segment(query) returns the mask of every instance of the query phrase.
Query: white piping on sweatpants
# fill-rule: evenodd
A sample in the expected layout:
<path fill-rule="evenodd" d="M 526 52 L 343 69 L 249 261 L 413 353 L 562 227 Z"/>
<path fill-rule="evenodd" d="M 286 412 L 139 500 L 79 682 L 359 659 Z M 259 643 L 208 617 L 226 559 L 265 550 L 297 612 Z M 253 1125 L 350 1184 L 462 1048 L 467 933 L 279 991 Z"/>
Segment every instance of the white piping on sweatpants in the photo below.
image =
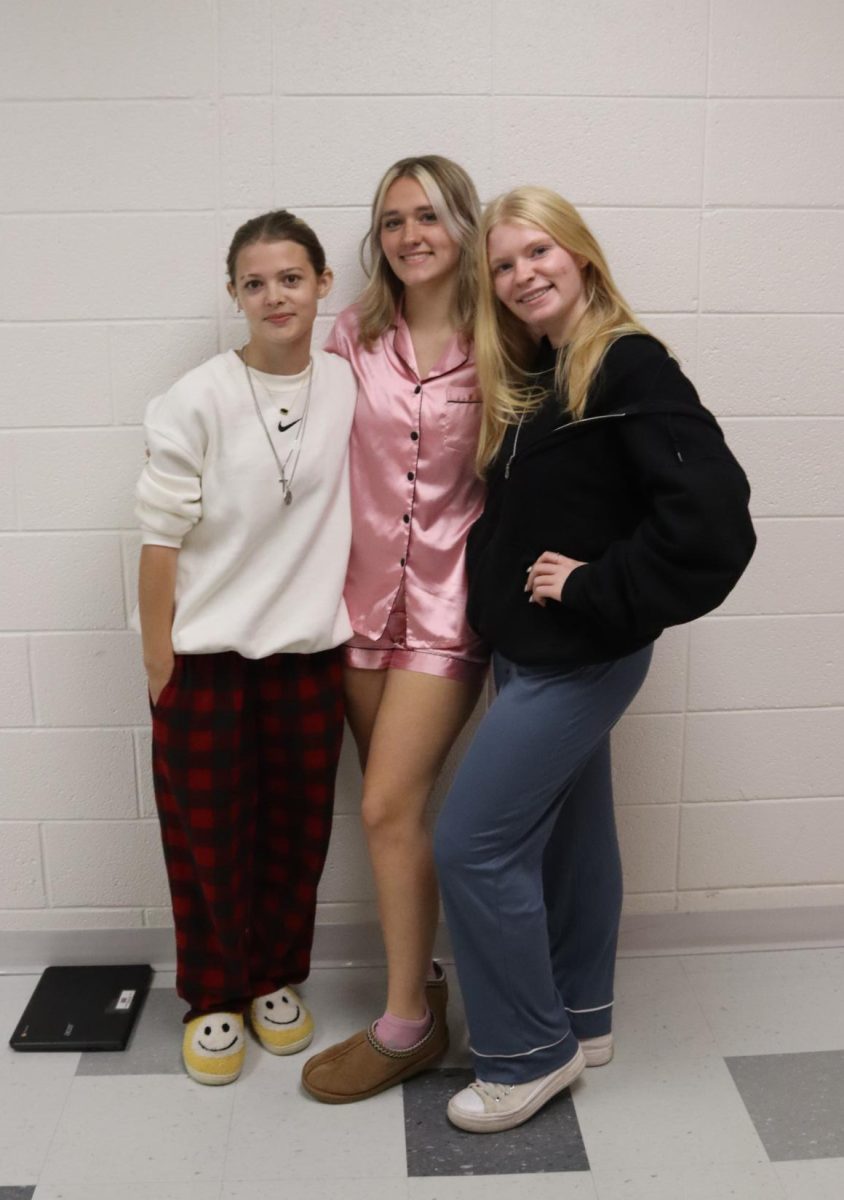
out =
<path fill-rule="evenodd" d="M 512 1054 L 485 1054 L 476 1050 L 470 1046 L 470 1052 L 479 1057 L 498 1058 L 504 1058 L 508 1059 L 527 1056 L 555 1046 L 563 1042 L 571 1033 L 570 1029 L 563 1037 L 554 1042 L 523 1052 Z"/>

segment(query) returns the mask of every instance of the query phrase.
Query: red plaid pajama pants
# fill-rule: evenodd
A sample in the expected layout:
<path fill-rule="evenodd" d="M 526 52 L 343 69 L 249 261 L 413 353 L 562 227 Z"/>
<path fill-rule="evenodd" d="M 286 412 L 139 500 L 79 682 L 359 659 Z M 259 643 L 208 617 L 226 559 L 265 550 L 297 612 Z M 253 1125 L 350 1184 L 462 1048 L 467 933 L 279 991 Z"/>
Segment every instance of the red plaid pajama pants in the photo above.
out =
<path fill-rule="evenodd" d="M 308 977 L 317 892 L 328 846 L 333 808 L 334 786 L 343 728 L 340 649 L 310 655 L 280 654 L 252 661 L 232 652 L 177 656 L 173 675 L 152 710 L 154 784 L 176 929 L 178 994 L 190 1005 L 189 1017 L 220 1009 L 243 1010 L 252 998 Z"/>

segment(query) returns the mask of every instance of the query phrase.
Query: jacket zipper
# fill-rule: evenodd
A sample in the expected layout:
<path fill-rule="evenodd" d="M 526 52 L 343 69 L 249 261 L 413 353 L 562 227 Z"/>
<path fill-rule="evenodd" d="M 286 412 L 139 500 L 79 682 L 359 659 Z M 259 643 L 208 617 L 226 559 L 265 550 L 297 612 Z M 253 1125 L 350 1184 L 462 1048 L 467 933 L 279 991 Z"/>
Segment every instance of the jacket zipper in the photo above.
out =
<path fill-rule="evenodd" d="M 629 414 L 623 411 L 587 418 L 556 427 L 549 432 L 522 452 L 523 456 L 531 452 L 543 441 L 555 434 L 564 431 L 580 428 L 589 423 L 625 417 Z M 514 455 L 509 461 L 505 473 L 505 478 L 509 479 L 510 469 L 517 456 Z"/>

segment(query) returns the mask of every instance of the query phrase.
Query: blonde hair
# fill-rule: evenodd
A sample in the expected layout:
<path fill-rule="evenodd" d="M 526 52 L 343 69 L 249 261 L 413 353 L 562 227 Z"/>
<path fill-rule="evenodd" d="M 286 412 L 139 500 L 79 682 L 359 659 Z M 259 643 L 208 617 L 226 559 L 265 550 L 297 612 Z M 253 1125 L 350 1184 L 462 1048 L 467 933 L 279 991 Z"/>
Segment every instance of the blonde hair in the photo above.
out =
<path fill-rule="evenodd" d="M 487 257 L 487 239 L 493 227 L 502 223 L 538 226 L 574 257 L 587 259 L 581 270 L 587 304 L 570 341 L 556 353 L 555 385 L 574 421 L 582 418 L 590 389 L 609 345 L 624 334 L 649 332 L 636 318 L 615 284 L 600 246 L 574 206 L 549 189 L 525 185 L 495 199 L 485 210 L 478 233 L 479 291 L 475 331 L 475 353 L 483 405 L 483 418 L 475 466 L 482 474 L 499 452 L 507 427 L 518 422 L 522 415 L 541 406 L 543 394 L 535 385 L 529 368 L 537 347 L 526 326 L 497 299 Z"/>
<path fill-rule="evenodd" d="M 387 191 L 398 178 L 414 179 L 423 190 L 438 219 L 460 249 L 455 300 L 455 315 L 458 327 L 466 337 L 471 337 L 475 320 L 477 285 L 475 243 L 480 217 L 480 204 L 474 184 L 462 167 L 447 158 L 437 155 L 426 155 L 401 159 L 390 167 L 380 181 L 372 205 L 370 226 L 361 243 L 360 257 L 368 282 L 358 301 L 361 343 L 369 349 L 380 334 L 394 322 L 403 288 L 387 262 L 381 246 L 381 223 Z"/>

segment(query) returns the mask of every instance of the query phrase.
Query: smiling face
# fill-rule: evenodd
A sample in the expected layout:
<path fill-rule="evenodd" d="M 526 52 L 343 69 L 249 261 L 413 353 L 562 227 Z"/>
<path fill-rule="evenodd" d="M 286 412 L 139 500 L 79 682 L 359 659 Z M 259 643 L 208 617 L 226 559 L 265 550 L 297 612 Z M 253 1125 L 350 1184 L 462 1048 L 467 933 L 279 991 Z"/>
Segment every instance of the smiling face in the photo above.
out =
<path fill-rule="evenodd" d="M 254 1017 L 258 1022 L 270 1027 L 285 1028 L 291 1028 L 303 1025 L 307 1017 L 306 1012 L 299 1003 L 295 993 L 288 989 L 284 988 L 256 1000 L 253 1009 Z"/>
<path fill-rule="evenodd" d="M 382 250 L 393 272 L 406 289 L 443 282 L 456 275 L 461 250 L 438 217 L 421 185 L 410 177 L 400 177 L 393 182 L 386 193 L 380 224 L 380 241 Z"/>
<path fill-rule="evenodd" d="M 286 241 L 258 241 L 245 245 L 237 255 L 234 284 L 229 285 L 230 294 L 237 299 L 249 325 L 251 335 L 249 345 L 251 364 L 260 369 L 272 369 L 275 362 L 303 349 L 307 356 L 319 301 L 330 289 L 333 277 L 329 269 L 318 276 L 305 247 L 296 242 Z"/>
<path fill-rule="evenodd" d="M 487 238 L 487 255 L 495 293 L 499 301 L 535 334 L 546 335 L 556 348 L 566 343 L 587 306 L 582 270 L 587 261 L 584 256 L 574 256 L 536 225 L 503 222 L 492 227 Z"/>
<path fill-rule="evenodd" d="M 193 1036 L 193 1049 L 201 1055 L 225 1056 L 236 1053 L 242 1046 L 244 1041 L 242 1024 L 233 1020 L 230 1014 L 219 1013 L 208 1016 L 199 1021 Z"/>

